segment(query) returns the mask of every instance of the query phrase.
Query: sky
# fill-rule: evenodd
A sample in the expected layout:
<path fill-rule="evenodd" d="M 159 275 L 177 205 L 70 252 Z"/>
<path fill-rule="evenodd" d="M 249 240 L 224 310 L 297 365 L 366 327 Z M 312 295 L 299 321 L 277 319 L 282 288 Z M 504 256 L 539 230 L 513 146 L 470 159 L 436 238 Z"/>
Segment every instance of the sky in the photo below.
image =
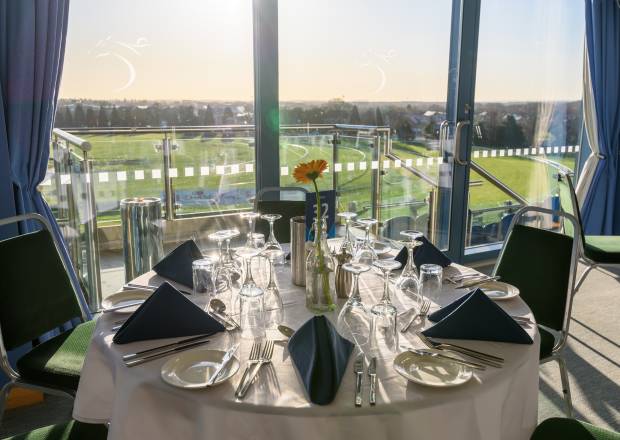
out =
<path fill-rule="evenodd" d="M 252 1 L 247 0 L 71 0 L 64 70 L 60 98 L 179 100 L 251 101 L 253 97 Z M 320 101 L 337 98 L 353 101 L 446 101 L 451 11 L 451 0 L 279 0 L 279 76 L 281 101 Z M 583 2 L 578 0 L 482 0 L 476 90 L 476 101 L 580 100 L 583 57 Z"/>

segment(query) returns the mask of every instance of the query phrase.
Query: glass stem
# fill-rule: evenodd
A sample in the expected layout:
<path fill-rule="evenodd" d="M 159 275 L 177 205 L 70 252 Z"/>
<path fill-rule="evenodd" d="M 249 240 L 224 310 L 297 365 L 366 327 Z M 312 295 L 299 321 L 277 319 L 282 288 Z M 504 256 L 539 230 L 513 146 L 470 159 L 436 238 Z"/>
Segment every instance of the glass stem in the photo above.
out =
<path fill-rule="evenodd" d="M 246 265 L 246 273 L 244 285 L 254 285 L 255 283 L 252 276 L 251 265 L 251 258 L 247 258 L 245 259 Z"/>
<path fill-rule="evenodd" d="M 270 275 L 269 280 L 268 287 L 276 287 L 275 282 L 276 277 L 275 272 L 275 266 L 274 262 L 270 259 L 269 258 L 270 266 Z"/>
<path fill-rule="evenodd" d="M 252 219 L 251 217 L 248 219 L 249 223 L 249 228 L 248 241 L 247 245 L 248 247 L 252 247 L 253 246 L 253 242 L 254 224 Z"/>
<path fill-rule="evenodd" d="M 370 243 L 370 227 L 367 227 L 365 231 L 365 241 L 366 243 Z"/>
<path fill-rule="evenodd" d="M 269 222 L 270 229 L 269 242 L 275 242 L 274 227 L 274 222 L 272 221 Z"/>
<path fill-rule="evenodd" d="M 391 272 L 388 271 L 384 272 L 384 287 L 383 296 L 381 302 L 385 303 L 386 304 L 390 303 L 389 281 L 390 274 L 390 273 Z"/>
<path fill-rule="evenodd" d="M 218 241 L 218 250 L 220 262 L 220 264 L 223 263 L 223 252 L 222 241 Z"/>
<path fill-rule="evenodd" d="M 359 273 L 354 273 L 352 287 L 351 298 L 358 302 L 361 302 L 361 299 L 359 289 Z"/>
<path fill-rule="evenodd" d="M 413 261 L 415 246 L 411 244 L 408 250 L 408 256 L 406 272 L 415 272 L 414 267 L 414 261 Z"/>

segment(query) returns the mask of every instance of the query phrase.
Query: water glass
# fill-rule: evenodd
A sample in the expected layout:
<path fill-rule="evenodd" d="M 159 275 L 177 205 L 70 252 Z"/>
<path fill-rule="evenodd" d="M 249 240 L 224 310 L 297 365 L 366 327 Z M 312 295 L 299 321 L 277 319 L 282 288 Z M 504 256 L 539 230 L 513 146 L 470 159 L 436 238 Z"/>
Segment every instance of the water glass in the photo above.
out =
<path fill-rule="evenodd" d="M 205 308 L 210 297 L 216 294 L 216 289 L 214 280 L 215 278 L 216 262 L 211 258 L 207 257 L 193 261 L 192 265 L 193 281 L 193 295 L 195 295 L 205 302 Z"/>
<path fill-rule="evenodd" d="M 440 265 L 432 264 L 424 264 L 420 266 L 420 292 L 422 297 L 437 303 L 439 294 L 442 288 L 442 279 L 443 269 Z"/>

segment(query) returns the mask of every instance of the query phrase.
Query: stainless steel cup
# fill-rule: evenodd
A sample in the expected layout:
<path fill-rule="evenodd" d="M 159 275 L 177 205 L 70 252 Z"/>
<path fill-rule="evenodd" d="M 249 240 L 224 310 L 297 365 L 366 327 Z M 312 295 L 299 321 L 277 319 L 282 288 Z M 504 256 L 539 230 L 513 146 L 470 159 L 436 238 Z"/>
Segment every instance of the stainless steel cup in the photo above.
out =
<path fill-rule="evenodd" d="M 293 284 L 300 286 L 305 286 L 306 258 L 306 231 L 305 216 L 297 216 L 290 219 L 291 253 L 291 264 L 292 280 Z"/>

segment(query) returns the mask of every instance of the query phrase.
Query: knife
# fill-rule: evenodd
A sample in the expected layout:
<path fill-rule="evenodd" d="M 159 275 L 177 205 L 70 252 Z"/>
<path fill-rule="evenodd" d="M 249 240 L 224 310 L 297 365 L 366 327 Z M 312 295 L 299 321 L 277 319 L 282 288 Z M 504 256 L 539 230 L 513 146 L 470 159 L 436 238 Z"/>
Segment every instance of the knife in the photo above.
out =
<path fill-rule="evenodd" d="M 492 277 L 487 277 L 470 281 L 466 281 L 461 283 L 457 288 L 458 289 L 468 288 L 478 286 L 489 282 L 496 281 L 500 279 L 500 276 L 494 276 Z"/>
<path fill-rule="evenodd" d="M 219 375 L 232 359 L 234 354 L 237 350 L 239 346 L 239 343 L 236 343 L 227 351 L 223 357 L 221 362 L 207 382 L 206 386 L 211 386 L 216 380 Z"/>
<path fill-rule="evenodd" d="M 112 307 L 105 309 L 102 310 L 103 313 L 108 313 L 115 312 L 115 311 L 140 305 L 144 303 L 144 300 L 139 300 L 131 302 L 130 302 Z"/>
<path fill-rule="evenodd" d="M 369 402 L 371 406 L 376 404 L 376 382 L 377 376 L 376 378 L 377 359 L 376 357 L 372 357 L 369 363 L 367 372 L 370 378 L 370 387 Z"/>
<path fill-rule="evenodd" d="M 354 373 L 356 374 L 355 393 L 355 407 L 362 407 L 362 387 L 364 367 L 364 357 L 361 353 L 356 359 L 354 365 Z"/>

